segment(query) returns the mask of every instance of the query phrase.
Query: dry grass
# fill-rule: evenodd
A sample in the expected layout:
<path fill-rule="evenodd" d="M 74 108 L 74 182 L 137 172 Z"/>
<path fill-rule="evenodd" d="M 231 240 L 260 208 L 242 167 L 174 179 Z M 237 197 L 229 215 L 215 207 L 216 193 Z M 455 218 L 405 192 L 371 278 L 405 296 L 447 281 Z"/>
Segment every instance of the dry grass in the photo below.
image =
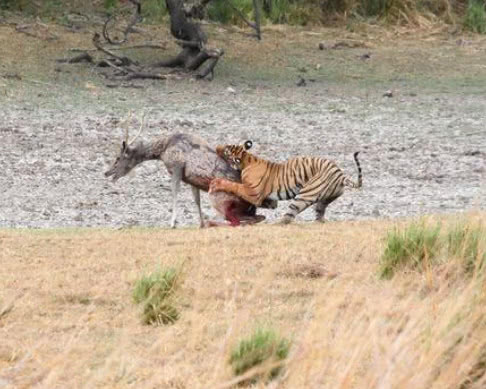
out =
<path fill-rule="evenodd" d="M 132 387 L 195 388 L 229 387 L 235 383 L 228 361 L 232 346 L 255 328 L 255 324 L 268 325 L 293 342 L 283 374 L 267 385 L 282 388 L 479 388 L 485 386 L 484 365 L 486 345 L 486 289 L 484 280 L 462 276 L 454 262 L 422 272 L 398 272 L 390 282 L 377 280 L 378 263 L 386 234 L 397 223 L 366 221 L 319 225 L 311 223 L 284 227 L 266 225 L 242 228 L 163 230 L 159 229 L 99 230 L 0 230 L 0 308 L 14 304 L 0 318 L 0 387 L 25 388 L 36 386 L 54 388 Z M 184 276 L 180 286 L 180 319 L 171 326 L 145 326 L 140 322 L 138 308 L 132 301 L 133 286 L 140 277 L 162 266 L 175 266 L 184 261 Z M 485 222 L 486 213 L 469 216 Z"/>

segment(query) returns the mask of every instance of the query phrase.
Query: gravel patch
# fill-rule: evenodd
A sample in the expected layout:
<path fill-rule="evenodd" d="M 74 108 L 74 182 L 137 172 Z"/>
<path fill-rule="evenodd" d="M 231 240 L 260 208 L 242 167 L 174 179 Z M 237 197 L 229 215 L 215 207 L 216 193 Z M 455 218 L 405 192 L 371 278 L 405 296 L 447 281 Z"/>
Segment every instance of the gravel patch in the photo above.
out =
<path fill-rule="evenodd" d="M 343 170 L 356 178 L 352 153 L 359 150 L 363 173 L 364 189 L 357 192 L 349 191 L 328 207 L 327 220 L 350 220 L 405 217 L 425 214 L 459 212 L 483 207 L 486 203 L 486 128 L 486 96 L 448 93 L 424 94 L 402 92 L 386 98 L 381 90 L 346 92 L 316 82 L 306 87 L 240 84 L 228 91 L 228 84 L 183 82 L 167 85 L 154 83 L 144 89 L 102 89 L 79 91 L 73 87 L 36 85 L 20 90 L 12 80 L 0 101 L 1 176 L 0 227 L 120 227 L 134 225 L 168 227 L 171 213 L 170 179 L 161 162 L 145 162 L 133 173 L 114 184 L 102 175 L 118 151 L 123 132 L 119 124 L 131 106 L 138 116 L 146 109 L 146 128 L 142 136 L 146 140 L 180 131 L 199 134 L 211 144 L 236 143 L 249 139 L 254 141 L 254 153 L 275 161 L 298 155 L 319 155 L 335 160 Z M 183 185 L 180 201 L 179 226 L 198 226 L 198 217 L 189 187 Z M 282 216 L 289 202 L 282 202 L 277 210 L 261 211 L 270 223 Z M 206 195 L 201 200 L 206 213 L 215 217 Z M 313 210 L 307 210 L 298 217 L 299 221 L 313 220 Z M 130 131 L 135 132 L 138 124 L 134 121 Z"/>

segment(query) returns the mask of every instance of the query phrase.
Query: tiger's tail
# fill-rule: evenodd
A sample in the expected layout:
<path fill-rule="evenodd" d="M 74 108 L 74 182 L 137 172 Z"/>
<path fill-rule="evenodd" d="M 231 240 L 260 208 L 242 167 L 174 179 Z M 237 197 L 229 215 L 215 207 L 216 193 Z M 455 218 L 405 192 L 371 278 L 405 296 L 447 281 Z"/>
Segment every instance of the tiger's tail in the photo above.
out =
<path fill-rule="evenodd" d="M 362 171 L 358 157 L 359 151 L 353 154 L 354 160 L 356 164 L 358 172 L 358 179 L 356 183 L 352 179 L 348 178 L 347 178 L 345 182 L 345 185 L 357 189 L 362 188 Z"/>

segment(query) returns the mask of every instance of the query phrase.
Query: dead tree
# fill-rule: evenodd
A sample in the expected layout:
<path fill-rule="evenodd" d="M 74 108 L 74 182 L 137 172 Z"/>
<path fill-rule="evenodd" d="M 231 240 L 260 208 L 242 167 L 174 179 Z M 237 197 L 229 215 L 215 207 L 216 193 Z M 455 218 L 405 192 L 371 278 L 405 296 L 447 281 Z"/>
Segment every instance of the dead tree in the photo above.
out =
<path fill-rule="evenodd" d="M 155 63 L 154 67 L 168 67 L 172 68 L 177 67 L 190 71 L 197 71 L 194 75 L 198 78 L 203 78 L 213 73 L 215 67 L 220 58 L 225 52 L 221 49 L 207 47 L 207 37 L 199 24 L 193 21 L 189 20 L 187 15 L 192 15 L 191 11 L 184 11 L 183 0 L 166 0 L 167 9 L 170 15 L 170 30 L 172 35 L 177 39 L 177 43 L 182 47 L 182 51 L 178 55 L 173 58 Z"/>
<path fill-rule="evenodd" d="M 208 39 L 201 27 L 194 19 L 203 19 L 205 8 L 212 0 L 202 0 L 188 9 L 184 8 L 183 0 L 165 0 L 170 17 L 170 27 L 171 35 L 175 38 L 175 42 L 181 47 L 181 51 L 176 56 L 156 63 L 150 66 L 144 66 L 125 56 L 115 54 L 113 47 L 123 48 L 122 44 L 127 42 L 129 33 L 133 31 L 135 25 L 141 18 L 142 5 L 141 0 L 127 0 L 133 5 L 133 10 L 124 28 L 116 28 L 119 18 L 114 14 L 109 17 L 104 24 L 101 34 L 95 33 L 92 41 L 97 50 L 109 57 L 96 63 L 99 66 L 113 68 L 113 77 L 107 75 L 107 77 L 124 80 L 141 79 L 166 79 L 168 74 L 154 69 L 161 68 L 181 69 L 185 74 L 192 75 L 197 78 L 213 77 L 215 67 L 224 53 L 223 49 L 208 46 Z M 230 3 L 233 8 L 246 24 L 255 30 L 257 38 L 261 40 L 260 19 L 260 8 L 258 0 L 253 0 L 255 22 L 249 21 L 244 14 Z M 76 63 L 84 61 L 94 63 L 93 57 L 86 50 L 74 58 L 57 60 L 58 62 L 71 63 Z M 165 44 L 150 42 L 132 47 L 140 47 L 165 48 Z M 117 30 L 121 37 L 110 30 Z"/>
<path fill-rule="evenodd" d="M 223 178 L 240 182 L 240 173 L 234 169 L 216 154 L 215 150 L 204 140 L 193 135 L 178 133 L 165 137 L 161 137 L 149 143 L 140 142 L 134 146 L 133 144 L 140 134 L 142 127 L 135 138 L 129 141 L 127 132 L 121 146 L 120 153 L 110 169 L 105 172 L 105 177 L 111 177 L 115 181 L 129 173 L 136 165 L 149 160 L 162 160 L 172 178 L 172 216 L 170 224 L 171 228 L 175 228 L 178 208 L 177 201 L 181 181 L 191 185 L 194 198 L 200 218 L 200 227 L 222 225 L 211 220 L 205 223 L 200 204 L 200 190 L 208 192 L 211 181 L 215 178 Z M 256 207 L 236 196 L 221 191 L 210 195 L 210 200 L 214 208 L 225 217 L 231 226 L 257 223 L 265 219 L 265 216 L 256 214 Z M 262 204 L 263 208 L 276 208 L 278 202 L 271 200 L 267 200 Z"/>

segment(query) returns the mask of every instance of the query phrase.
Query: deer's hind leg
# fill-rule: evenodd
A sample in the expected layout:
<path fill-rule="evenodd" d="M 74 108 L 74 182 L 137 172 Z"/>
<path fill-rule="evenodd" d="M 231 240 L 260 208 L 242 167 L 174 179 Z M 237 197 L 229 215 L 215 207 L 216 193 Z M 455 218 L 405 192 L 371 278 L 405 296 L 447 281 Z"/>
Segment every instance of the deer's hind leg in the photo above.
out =
<path fill-rule="evenodd" d="M 194 199 L 199 214 L 200 220 L 200 228 L 203 228 L 205 225 L 204 219 L 204 215 L 201 208 L 200 197 L 200 191 L 197 187 L 193 186 L 191 186 Z"/>

